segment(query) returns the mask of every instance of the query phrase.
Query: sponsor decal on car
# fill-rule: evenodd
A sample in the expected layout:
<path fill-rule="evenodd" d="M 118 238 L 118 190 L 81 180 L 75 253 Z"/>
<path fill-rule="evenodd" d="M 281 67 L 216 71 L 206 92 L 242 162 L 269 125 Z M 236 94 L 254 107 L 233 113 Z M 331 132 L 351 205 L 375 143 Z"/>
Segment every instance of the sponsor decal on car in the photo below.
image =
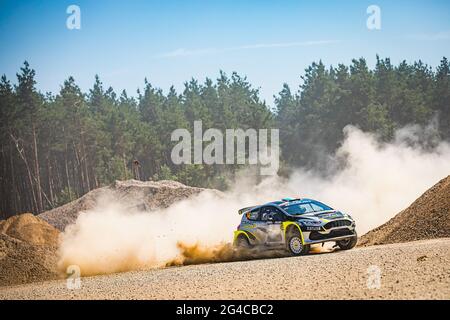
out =
<path fill-rule="evenodd" d="M 340 212 L 334 212 L 332 213 L 327 213 L 319 215 L 320 218 L 329 220 L 332 219 L 341 218 L 345 216 Z"/>

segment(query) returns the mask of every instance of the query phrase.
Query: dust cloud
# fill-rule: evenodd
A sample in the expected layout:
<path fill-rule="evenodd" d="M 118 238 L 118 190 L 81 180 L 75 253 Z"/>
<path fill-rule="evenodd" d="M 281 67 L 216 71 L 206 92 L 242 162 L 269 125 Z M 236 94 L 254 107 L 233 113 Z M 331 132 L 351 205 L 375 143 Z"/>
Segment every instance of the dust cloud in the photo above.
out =
<path fill-rule="evenodd" d="M 382 224 L 407 207 L 425 191 L 450 173 L 450 143 L 431 141 L 432 147 L 423 148 L 418 142 L 423 139 L 428 139 L 433 130 L 429 127 L 424 129 L 417 126 L 410 126 L 397 131 L 393 143 L 379 143 L 376 136 L 365 133 L 354 127 L 345 127 L 345 133 L 346 137 L 341 147 L 336 153 L 335 158 L 340 159 L 345 158 L 345 167 L 327 178 L 318 177 L 314 172 L 296 171 L 288 181 L 289 189 L 297 191 L 300 197 L 310 197 L 321 200 L 331 206 L 351 215 L 357 221 L 357 231 L 361 235 Z"/>
<path fill-rule="evenodd" d="M 142 212 L 130 209 L 125 205 L 106 195 L 95 208 L 80 214 L 75 224 L 68 226 L 61 237 L 59 251 L 59 267 L 63 270 L 70 265 L 79 265 L 82 276 L 177 265 L 228 261 L 248 258 L 237 252 L 230 245 L 235 230 L 241 220 L 236 211 L 243 207 L 259 204 L 288 196 L 295 197 L 310 197 L 324 202 L 335 208 L 352 215 L 356 221 L 358 234 L 362 234 L 383 223 L 407 206 L 431 186 L 450 172 L 450 144 L 443 142 L 435 141 L 425 149 L 418 143 L 429 134 L 430 129 L 411 126 L 397 131 L 392 143 L 380 143 L 376 136 L 365 133 L 354 127 L 349 126 L 345 129 L 345 139 L 335 155 L 329 159 L 330 165 L 345 162 L 341 169 L 325 176 L 316 172 L 298 169 L 288 178 L 270 177 L 257 184 L 251 178 L 241 177 L 231 190 L 222 195 L 212 192 L 205 191 L 196 196 L 176 203 L 166 209 L 149 212 Z"/>

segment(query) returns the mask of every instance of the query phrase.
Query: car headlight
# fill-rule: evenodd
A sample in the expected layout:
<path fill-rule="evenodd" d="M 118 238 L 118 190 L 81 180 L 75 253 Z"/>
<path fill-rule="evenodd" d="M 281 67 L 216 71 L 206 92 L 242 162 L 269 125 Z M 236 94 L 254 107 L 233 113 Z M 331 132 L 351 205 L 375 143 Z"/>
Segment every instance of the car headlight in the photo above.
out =
<path fill-rule="evenodd" d="M 354 221 L 354 220 L 351 215 L 347 214 L 348 213 L 343 213 L 344 217 L 346 217 L 353 221 Z"/>

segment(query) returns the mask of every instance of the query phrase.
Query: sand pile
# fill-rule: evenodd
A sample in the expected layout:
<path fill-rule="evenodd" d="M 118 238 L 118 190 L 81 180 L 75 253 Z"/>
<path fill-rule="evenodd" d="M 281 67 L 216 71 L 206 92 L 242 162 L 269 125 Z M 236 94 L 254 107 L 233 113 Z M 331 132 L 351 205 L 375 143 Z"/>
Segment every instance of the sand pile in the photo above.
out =
<path fill-rule="evenodd" d="M 0 222 L 0 233 L 19 240 L 35 245 L 43 245 L 56 246 L 57 244 L 59 233 L 55 228 L 39 218 L 30 213 L 20 214 L 22 215 L 13 216 L 6 220 Z"/>
<path fill-rule="evenodd" d="M 404 242 L 444 237 L 450 237 L 450 176 L 447 176 L 427 191 L 407 208 L 399 213 L 393 218 L 386 223 L 374 229 L 363 236 L 359 241 L 360 246 L 394 243 Z"/>
<path fill-rule="evenodd" d="M 114 199 L 126 204 L 131 209 L 138 209 L 144 211 L 150 211 L 162 208 L 166 208 L 178 201 L 200 193 L 205 189 L 186 186 L 180 183 L 172 181 L 145 182 L 133 180 L 127 181 L 116 181 L 113 185 L 93 190 L 82 197 L 65 205 L 43 213 L 37 216 L 26 214 L 15 216 L 0 222 L 0 286 L 55 279 L 62 275 L 57 272 L 58 248 L 58 240 L 60 232 L 67 226 L 75 222 L 80 212 L 94 208 L 100 198 L 104 195 L 112 196 Z M 214 189 L 210 191 L 220 193 Z"/>
<path fill-rule="evenodd" d="M 152 181 L 145 181 L 130 180 L 126 181 L 116 181 L 113 185 L 93 190 L 82 197 L 74 201 L 41 214 L 38 216 L 62 232 L 67 225 L 73 224 L 76 220 L 80 212 L 94 208 L 99 198 L 104 195 L 109 195 L 123 203 L 128 204 L 130 209 L 135 208 L 144 211 L 149 211 L 161 208 L 166 208 L 175 202 L 199 193 L 205 189 L 187 186 L 178 182 L 165 180 L 156 182 Z"/>
<path fill-rule="evenodd" d="M 0 286 L 17 284 L 58 278 L 58 273 L 56 269 L 57 255 L 56 255 L 59 231 L 41 219 L 29 213 L 11 217 L 11 218 L 0 222 Z"/>

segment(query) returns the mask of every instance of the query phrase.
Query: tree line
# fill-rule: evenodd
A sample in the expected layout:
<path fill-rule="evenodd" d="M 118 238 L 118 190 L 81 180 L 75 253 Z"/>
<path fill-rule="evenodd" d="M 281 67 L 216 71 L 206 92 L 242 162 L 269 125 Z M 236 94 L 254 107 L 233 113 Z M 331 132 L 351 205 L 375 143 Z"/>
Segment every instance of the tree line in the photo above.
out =
<path fill-rule="evenodd" d="M 91 190 L 118 180 L 137 178 L 141 180 L 173 179 L 189 185 L 225 189 L 243 165 L 174 165 L 171 160 L 171 151 L 176 142 L 170 142 L 173 129 L 184 128 L 192 132 L 194 120 L 202 120 L 203 128 L 232 129 L 255 129 L 280 128 L 281 173 L 289 168 L 302 166 L 312 168 L 323 165 L 323 155 L 333 153 L 343 138 L 343 128 L 350 123 L 365 131 L 377 133 L 381 139 L 388 141 L 393 138 L 394 130 L 407 124 L 428 124 L 433 118 L 438 120 L 437 133 L 441 139 L 450 139 L 450 64 L 445 57 L 435 69 L 422 62 L 392 64 L 389 58 L 381 59 L 377 57 L 376 66 L 371 70 L 363 58 L 353 60 L 351 64 L 326 67 L 322 62 L 312 63 L 304 72 L 301 85 L 293 92 L 286 83 L 279 94 L 274 97 L 274 108 L 260 98 L 259 91 L 250 84 L 246 78 L 234 73 L 229 76 L 222 72 L 215 81 L 208 78 L 203 82 L 193 79 L 185 83 L 183 91 L 179 94 L 172 86 L 166 94 L 145 79 L 144 86 L 135 96 L 129 96 L 125 90 L 119 94 L 110 87 L 106 88 L 97 75 L 90 91 L 83 93 L 71 76 L 65 81 L 57 94 L 43 93 L 37 90 L 34 70 L 25 62 L 17 75 L 17 81 L 13 84 L 3 75 L 0 81 L 0 191 L 0 217 L 5 218 L 16 213 L 25 212 L 38 213 L 74 200 Z"/>

